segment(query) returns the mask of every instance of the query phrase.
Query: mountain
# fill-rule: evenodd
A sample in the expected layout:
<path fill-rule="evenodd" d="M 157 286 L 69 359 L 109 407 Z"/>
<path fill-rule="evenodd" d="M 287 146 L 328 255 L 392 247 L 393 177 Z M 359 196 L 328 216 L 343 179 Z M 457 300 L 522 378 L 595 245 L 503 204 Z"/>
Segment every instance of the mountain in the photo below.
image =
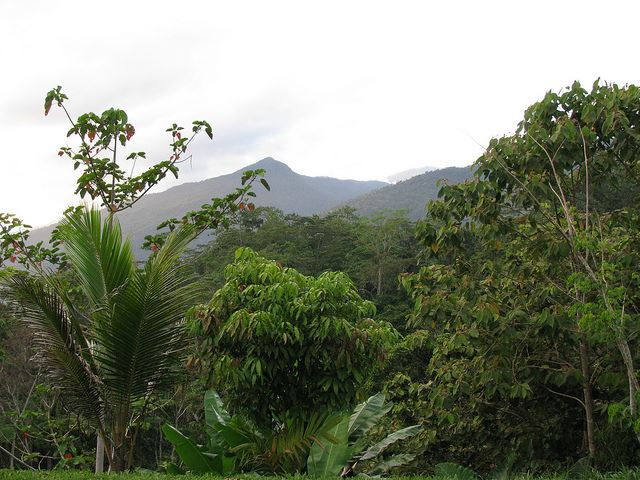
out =
<path fill-rule="evenodd" d="M 436 199 L 439 189 L 437 185 L 439 180 L 444 180 L 451 184 L 461 183 L 472 177 L 471 167 L 451 167 L 438 170 L 429 171 L 406 180 L 371 191 L 351 200 L 345 202 L 340 206 L 349 206 L 355 208 L 358 215 L 367 215 L 384 210 L 408 210 L 411 219 L 416 220 L 423 217 L 425 205 L 429 200 Z"/>
<path fill-rule="evenodd" d="M 258 183 L 254 189 L 257 195 L 253 202 L 258 206 L 273 206 L 287 213 L 296 213 L 302 215 L 310 215 L 327 211 L 339 204 L 388 184 L 378 181 L 341 180 L 328 177 L 315 177 L 300 175 L 289 168 L 286 164 L 268 157 L 233 173 L 212 178 L 200 182 L 186 183 L 161 192 L 147 195 L 132 208 L 119 213 L 118 218 L 125 234 L 130 236 L 136 249 L 142 244 L 145 236 L 154 233 L 158 224 L 167 219 L 174 217 L 179 218 L 187 212 L 198 208 L 203 204 L 208 203 L 212 197 L 221 197 L 231 192 L 240 186 L 241 172 L 262 168 L 266 170 L 265 177 L 271 186 L 271 191 L 267 191 Z M 31 241 L 47 241 L 55 225 L 32 231 Z"/>
<path fill-rule="evenodd" d="M 438 168 L 429 166 L 425 166 L 423 167 L 410 169 L 395 173 L 387 177 L 387 180 L 391 183 L 396 183 L 402 181 L 407 180 L 417 175 L 430 171 L 436 170 Z"/>

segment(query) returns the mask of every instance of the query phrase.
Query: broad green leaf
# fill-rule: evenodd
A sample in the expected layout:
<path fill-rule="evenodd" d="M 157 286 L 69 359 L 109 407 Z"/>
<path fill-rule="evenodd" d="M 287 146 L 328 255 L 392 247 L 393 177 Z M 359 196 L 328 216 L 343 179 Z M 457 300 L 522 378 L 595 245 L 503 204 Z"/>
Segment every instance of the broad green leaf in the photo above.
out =
<path fill-rule="evenodd" d="M 348 441 L 348 437 L 349 417 L 346 417 L 332 429 L 329 433 L 339 441 L 334 443 L 322 438 L 322 443 L 316 440 L 311 447 L 307 463 L 308 474 L 312 476 L 323 477 L 334 477 L 339 475 L 342 469 L 351 456 L 352 450 L 349 446 Z"/>
<path fill-rule="evenodd" d="M 349 437 L 352 442 L 367 433 L 391 408 L 392 404 L 385 404 L 385 395 L 381 392 L 372 396 L 366 401 L 356 406 L 349 420 Z"/>
<path fill-rule="evenodd" d="M 392 468 L 402 466 L 412 461 L 416 456 L 412 454 L 398 454 L 387 459 L 377 464 L 367 472 L 367 475 L 372 477 L 379 476 L 385 474 Z"/>
<path fill-rule="evenodd" d="M 173 444 L 182 461 L 191 472 L 196 473 L 205 473 L 216 472 L 222 474 L 222 468 L 219 458 L 205 452 L 193 441 L 189 438 L 185 436 L 171 425 L 165 424 L 162 428 L 163 433 L 169 442 Z"/>
<path fill-rule="evenodd" d="M 231 450 L 239 446 L 251 443 L 253 438 L 246 433 L 242 428 L 234 424 L 234 422 L 230 422 L 228 425 L 219 424 L 214 427 L 222 437 Z"/>
<path fill-rule="evenodd" d="M 423 428 L 419 425 L 414 425 L 397 431 L 389 435 L 379 442 L 372 446 L 358 458 L 362 461 L 372 459 L 381 453 L 396 442 L 409 438 L 419 433 Z"/>
<path fill-rule="evenodd" d="M 226 410 L 222 401 L 218 394 L 214 390 L 210 390 L 205 393 L 204 397 L 205 419 L 207 425 L 213 428 L 215 424 L 220 424 L 225 425 L 230 421 L 231 417 Z"/>

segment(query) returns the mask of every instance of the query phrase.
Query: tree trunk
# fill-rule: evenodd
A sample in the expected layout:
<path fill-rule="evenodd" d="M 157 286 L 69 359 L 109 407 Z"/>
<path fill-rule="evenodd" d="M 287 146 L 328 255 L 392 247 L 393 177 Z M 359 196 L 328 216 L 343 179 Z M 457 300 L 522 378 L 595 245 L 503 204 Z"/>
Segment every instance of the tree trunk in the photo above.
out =
<path fill-rule="evenodd" d="M 637 401 L 637 393 L 640 388 L 634 366 L 633 359 L 628 342 L 624 337 L 620 336 L 617 341 L 617 345 L 622 356 L 625 366 L 628 379 L 629 393 L 629 404 L 631 416 L 634 423 L 637 419 L 638 410 Z M 636 435 L 640 443 L 640 431 Z"/>
<path fill-rule="evenodd" d="M 16 436 L 14 432 L 9 459 L 10 462 L 9 467 L 10 470 L 14 470 L 15 468 L 14 460 L 15 456 L 16 438 Z"/>
<path fill-rule="evenodd" d="M 383 278 L 382 265 L 379 265 L 377 271 L 377 296 L 380 296 L 382 293 L 382 280 Z"/>
<path fill-rule="evenodd" d="M 96 447 L 95 471 L 96 474 L 103 473 L 104 469 L 104 440 L 101 434 L 98 432 L 97 436 Z"/>
<path fill-rule="evenodd" d="M 113 448 L 113 465 L 112 470 L 116 472 L 122 472 L 126 470 L 128 456 L 127 441 L 127 428 L 129 424 L 129 409 L 126 403 L 117 409 L 118 413 L 114 424 L 112 444 Z"/>
<path fill-rule="evenodd" d="M 596 447 L 594 431 L 594 424 L 592 388 L 588 346 L 585 334 L 581 334 L 580 339 L 580 346 L 579 346 L 581 366 L 582 382 L 583 395 L 586 423 L 588 449 L 590 458 L 594 459 L 596 455 Z"/>

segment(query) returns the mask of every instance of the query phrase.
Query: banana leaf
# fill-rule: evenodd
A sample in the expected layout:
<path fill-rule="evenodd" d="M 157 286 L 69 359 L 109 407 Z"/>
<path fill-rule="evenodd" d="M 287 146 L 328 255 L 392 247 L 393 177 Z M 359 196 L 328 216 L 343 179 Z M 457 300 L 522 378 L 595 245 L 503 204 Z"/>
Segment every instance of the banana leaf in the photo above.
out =
<path fill-rule="evenodd" d="M 416 455 L 410 454 L 398 454 L 387 459 L 381 462 L 380 462 L 367 472 L 367 476 L 375 477 L 380 476 L 385 474 L 392 468 L 402 466 L 408 463 L 414 459 Z"/>
<path fill-rule="evenodd" d="M 307 470 L 309 475 L 319 477 L 334 477 L 338 476 L 352 454 L 352 450 L 348 443 L 349 433 L 349 417 L 344 417 L 344 419 L 333 428 L 329 434 L 339 441 L 334 443 L 325 439 L 321 442 L 316 440 L 311 447 L 307 463 Z"/>
<path fill-rule="evenodd" d="M 162 428 L 163 433 L 167 440 L 173 444 L 180 458 L 189 471 L 193 473 L 208 473 L 215 472 L 223 475 L 223 465 L 221 456 L 205 452 L 202 448 L 189 438 L 185 436 L 171 425 L 165 424 Z"/>
<path fill-rule="evenodd" d="M 423 428 L 419 425 L 414 425 L 397 431 L 389 435 L 379 442 L 367 449 L 359 458 L 360 462 L 371 459 L 379 455 L 390 446 L 399 441 L 413 436 L 419 433 Z"/>
<path fill-rule="evenodd" d="M 392 403 L 385 404 L 385 398 L 384 394 L 380 392 L 357 406 L 354 410 L 349 420 L 349 438 L 352 443 L 364 435 L 392 408 Z"/>

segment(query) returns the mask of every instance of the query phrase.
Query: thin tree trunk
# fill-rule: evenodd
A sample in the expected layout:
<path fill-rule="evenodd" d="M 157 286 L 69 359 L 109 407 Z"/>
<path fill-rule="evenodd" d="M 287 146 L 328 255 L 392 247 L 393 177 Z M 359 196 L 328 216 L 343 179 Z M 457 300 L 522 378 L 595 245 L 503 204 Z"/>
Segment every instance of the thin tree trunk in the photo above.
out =
<path fill-rule="evenodd" d="M 10 457 L 9 455 L 10 463 L 9 467 L 10 471 L 15 469 L 14 460 L 15 456 L 16 438 L 15 432 L 14 432 L 11 446 Z"/>
<path fill-rule="evenodd" d="M 382 270 L 382 265 L 378 265 L 377 276 L 377 296 L 380 296 L 382 293 L 382 277 L 383 279 Z"/>
<path fill-rule="evenodd" d="M 595 425 L 593 412 L 594 408 L 593 404 L 591 376 L 588 347 L 585 334 L 581 334 L 580 339 L 580 346 L 579 346 L 581 366 L 583 395 L 585 412 L 587 436 L 587 440 L 589 455 L 594 460 L 597 451 L 595 442 L 594 427 Z"/>
<path fill-rule="evenodd" d="M 625 366 L 628 379 L 629 391 L 629 404 L 632 421 L 636 421 L 638 413 L 637 393 L 640 388 L 634 366 L 633 359 L 628 342 L 624 337 L 620 336 L 617 340 L 617 344 L 623 359 Z M 636 435 L 640 443 L 640 431 Z"/>
<path fill-rule="evenodd" d="M 97 435 L 96 448 L 95 474 L 103 473 L 104 469 L 104 440 L 99 432 Z"/>

